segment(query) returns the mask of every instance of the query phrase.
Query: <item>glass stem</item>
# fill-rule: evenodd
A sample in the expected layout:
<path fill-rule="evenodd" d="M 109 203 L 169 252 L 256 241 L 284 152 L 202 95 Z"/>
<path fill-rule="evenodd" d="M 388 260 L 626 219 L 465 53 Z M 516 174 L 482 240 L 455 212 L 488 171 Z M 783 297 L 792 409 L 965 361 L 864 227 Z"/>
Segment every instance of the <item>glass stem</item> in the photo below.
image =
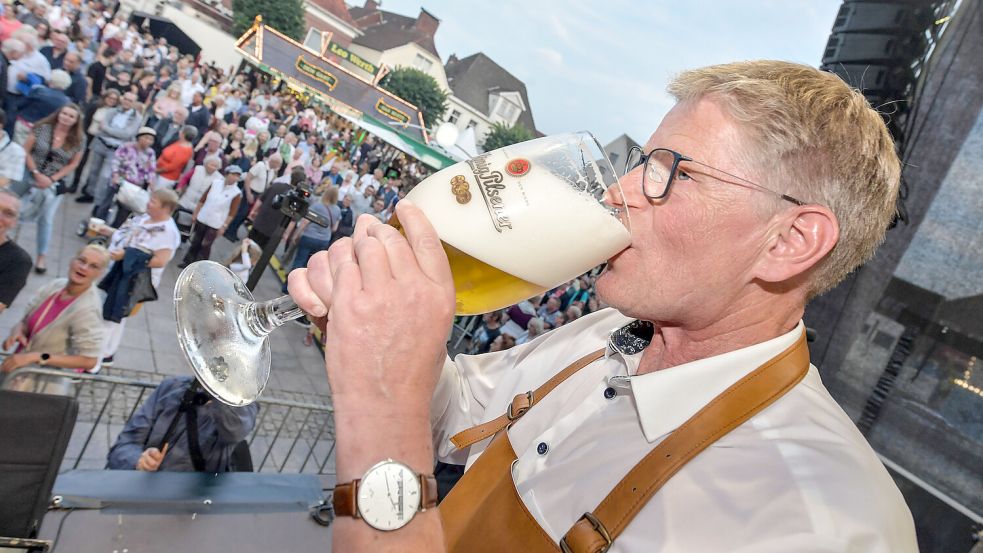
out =
<path fill-rule="evenodd" d="M 247 308 L 246 319 L 249 329 L 258 336 L 265 336 L 269 334 L 275 329 L 289 321 L 297 319 L 305 315 L 304 311 L 300 309 L 288 294 L 275 299 L 263 302 L 255 302 Z"/>

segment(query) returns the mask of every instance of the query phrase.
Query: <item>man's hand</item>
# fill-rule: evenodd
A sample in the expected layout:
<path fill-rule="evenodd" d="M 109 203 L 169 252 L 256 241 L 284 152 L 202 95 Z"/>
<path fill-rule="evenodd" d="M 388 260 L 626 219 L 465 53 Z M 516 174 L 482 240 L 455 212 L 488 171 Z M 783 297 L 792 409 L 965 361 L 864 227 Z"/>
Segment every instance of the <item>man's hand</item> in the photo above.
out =
<path fill-rule="evenodd" d="M 9 373 L 20 368 L 30 365 L 40 363 L 40 353 L 33 352 L 31 353 L 22 353 L 10 355 L 5 358 L 2 364 L 0 364 L 0 372 L 5 373 Z"/>
<path fill-rule="evenodd" d="M 169 448 L 169 444 L 165 444 L 162 452 L 154 447 L 146 449 L 141 455 L 136 465 L 136 469 L 143 471 L 154 472 L 158 470 Z"/>
<path fill-rule="evenodd" d="M 41 173 L 37 173 L 34 177 L 35 182 L 34 184 L 37 188 L 41 189 L 45 189 L 50 187 L 54 182 L 47 176 Z"/>
<path fill-rule="evenodd" d="M 110 252 L 110 258 L 114 261 L 119 261 L 123 259 L 125 255 L 125 251 L 122 249 L 117 249 Z"/>

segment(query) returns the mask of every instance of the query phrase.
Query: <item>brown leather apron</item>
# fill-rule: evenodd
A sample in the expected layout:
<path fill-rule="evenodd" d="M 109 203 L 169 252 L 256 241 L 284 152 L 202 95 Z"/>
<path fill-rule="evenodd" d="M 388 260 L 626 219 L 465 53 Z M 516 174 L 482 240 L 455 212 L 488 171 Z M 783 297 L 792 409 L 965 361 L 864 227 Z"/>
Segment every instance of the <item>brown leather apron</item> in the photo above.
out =
<path fill-rule="evenodd" d="M 795 344 L 747 375 L 716 397 L 660 443 L 627 474 L 592 512 L 585 513 L 570 529 L 558 544 L 541 528 L 520 499 L 512 480 L 512 466 L 517 458 L 506 433 L 502 432 L 566 378 L 603 356 L 604 350 L 593 352 L 573 363 L 535 391 L 517 395 L 505 414 L 494 420 L 457 434 L 450 440 L 460 449 L 493 435 L 494 439 L 439 506 L 447 550 L 451 553 L 496 553 L 505 551 L 594 553 L 606 551 L 645 504 L 683 465 L 714 442 L 768 406 L 801 381 L 810 366 L 804 334 Z"/>

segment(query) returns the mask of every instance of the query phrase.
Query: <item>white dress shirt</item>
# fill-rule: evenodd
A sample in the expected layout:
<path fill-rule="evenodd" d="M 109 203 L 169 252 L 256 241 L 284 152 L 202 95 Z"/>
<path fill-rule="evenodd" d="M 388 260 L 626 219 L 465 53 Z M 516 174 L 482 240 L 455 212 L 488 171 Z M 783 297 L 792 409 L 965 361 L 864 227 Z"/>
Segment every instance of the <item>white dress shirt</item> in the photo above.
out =
<path fill-rule="evenodd" d="M 611 308 L 583 317 L 526 344 L 501 352 L 479 356 L 460 355 L 446 362 L 432 402 L 435 448 L 439 460 L 471 466 L 490 441 L 475 443 L 468 451 L 456 452 L 448 440 L 456 432 L 502 415 L 515 394 L 531 391 L 581 356 L 607 345 L 605 357 L 587 366 L 556 388 L 507 431 L 517 458 L 511 471 L 518 494 L 535 520 L 557 542 L 584 512 L 593 511 L 620 479 L 662 440 L 722 391 L 794 343 L 805 330 L 801 323 L 793 331 L 758 345 L 635 377 L 647 338 L 644 333 L 647 323 L 633 322 Z M 810 366 L 807 376 L 787 394 L 692 459 L 652 497 L 614 543 L 611 551 L 695 553 L 726 551 L 748 553 L 826 552 L 917 553 L 913 520 L 900 491 L 856 427 L 825 389 L 815 367 Z"/>
<path fill-rule="evenodd" d="M 234 199 L 242 193 L 236 184 L 226 185 L 223 178 L 222 180 L 215 180 L 208 191 L 208 195 L 198 214 L 198 222 L 214 229 L 220 229 L 228 218 L 231 205 Z"/>

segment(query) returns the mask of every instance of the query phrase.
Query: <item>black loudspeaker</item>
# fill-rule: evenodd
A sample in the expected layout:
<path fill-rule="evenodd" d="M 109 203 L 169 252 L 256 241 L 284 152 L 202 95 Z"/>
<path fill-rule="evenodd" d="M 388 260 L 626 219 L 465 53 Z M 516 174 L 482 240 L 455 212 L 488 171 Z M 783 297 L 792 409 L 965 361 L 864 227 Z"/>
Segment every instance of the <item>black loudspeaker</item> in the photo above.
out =
<path fill-rule="evenodd" d="M 840 33 L 835 33 L 830 36 L 821 62 L 825 65 L 841 63 L 908 63 L 917 58 L 921 57 L 927 46 L 927 40 L 920 34 L 841 33 Z"/>
<path fill-rule="evenodd" d="M 841 5 L 831 30 L 832 33 L 849 32 L 888 32 L 892 33 L 903 32 L 920 33 L 930 25 L 934 19 L 935 15 L 932 7 L 921 2 L 910 5 L 882 2 L 848 2 Z"/>
<path fill-rule="evenodd" d="M 49 501 L 52 488 L 73 430 L 78 411 L 78 402 L 72 397 L 5 391 L 0 391 L 0 536 L 20 538 L 35 538 Z"/>
<path fill-rule="evenodd" d="M 845 64 L 838 63 L 820 66 L 820 69 L 836 74 L 852 87 L 863 91 L 868 97 L 899 93 L 907 94 L 914 80 L 914 72 L 911 66 L 903 65 L 887 65 Z"/>

